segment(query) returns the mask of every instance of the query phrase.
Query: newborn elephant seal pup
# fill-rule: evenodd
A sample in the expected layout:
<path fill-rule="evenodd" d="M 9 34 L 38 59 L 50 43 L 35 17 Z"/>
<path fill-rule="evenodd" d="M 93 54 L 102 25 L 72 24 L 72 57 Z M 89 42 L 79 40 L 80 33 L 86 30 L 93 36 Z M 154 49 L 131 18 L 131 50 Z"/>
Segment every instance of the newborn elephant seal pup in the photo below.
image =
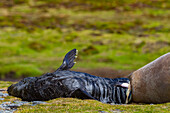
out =
<path fill-rule="evenodd" d="M 160 57 L 148 64 L 134 72 L 132 74 L 130 77 L 131 81 L 132 95 L 132 100 L 133 102 L 144 103 L 159 103 L 170 102 L 170 53 L 168 53 Z"/>
<path fill-rule="evenodd" d="M 92 99 L 100 101 L 104 103 L 123 104 L 130 102 L 131 96 L 130 86 L 130 82 L 129 79 L 125 78 L 120 78 L 112 79 L 99 77 L 91 75 L 86 73 L 71 71 L 69 71 L 70 67 L 71 69 L 75 63 L 74 60 L 75 59 L 77 54 L 77 51 L 78 50 L 74 49 L 69 52 L 66 55 L 63 61 L 63 63 L 56 71 L 52 73 L 48 73 L 39 77 L 29 77 L 22 80 L 15 84 L 11 85 L 8 89 L 9 96 L 10 95 L 15 96 L 21 98 L 22 100 L 31 101 L 48 100 L 61 97 L 70 97 L 82 99 Z"/>

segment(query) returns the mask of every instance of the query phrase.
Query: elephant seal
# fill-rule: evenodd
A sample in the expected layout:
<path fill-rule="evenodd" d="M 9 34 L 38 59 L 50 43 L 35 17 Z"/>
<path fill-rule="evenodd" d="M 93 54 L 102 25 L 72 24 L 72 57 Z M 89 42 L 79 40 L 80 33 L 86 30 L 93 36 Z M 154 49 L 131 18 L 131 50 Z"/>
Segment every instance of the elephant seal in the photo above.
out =
<path fill-rule="evenodd" d="M 132 96 L 132 100 L 133 102 L 142 103 L 159 103 L 170 102 L 170 52 L 160 57 L 148 64 L 134 72 L 130 75 L 131 84 Z"/>

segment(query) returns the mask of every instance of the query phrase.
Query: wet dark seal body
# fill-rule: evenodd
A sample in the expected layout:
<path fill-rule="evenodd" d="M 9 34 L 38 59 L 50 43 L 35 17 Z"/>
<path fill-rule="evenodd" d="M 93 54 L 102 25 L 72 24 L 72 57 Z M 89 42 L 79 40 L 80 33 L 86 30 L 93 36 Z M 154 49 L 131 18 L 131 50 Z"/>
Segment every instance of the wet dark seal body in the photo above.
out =
<path fill-rule="evenodd" d="M 139 69 L 132 74 L 130 78 L 131 78 L 132 96 L 132 98 L 133 102 L 144 103 L 159 103 L 170 102 L 170 53 L 168 53 L 158 58 L 152 62 Z"/>
<path fill-rule="evenodd" d="M 30 77 L 26 78 L 15 84 L 11 85 L 8 89 L 9 96 L 10 95 L 15 96 L 27 101 L 44 100 L 48 100 L 61 97 L 70 97 L 82 99 L 94 99 L 102 102 L 105 103 L 124 104 L 129 102 L 130 98 L 130 92 L 128 88 L 129 87 L 125 87 L 121 84 L 128 84 L 130 83 L 129 79 L 125 78 L 121 78 L 113 79 L 99 77 L 91 75 L 86 73 L 71 71 L 67 70 L 69 69 L 74 65 L 73 61 L 75 57 L 75 50 L 71 50 L 65 57 L 63 61 L 63 63 L 58 70 L 53 73 L 48 73 L 39 77 Z"/>
<path fill-rule="evenodd" d="M 40 77 L 34 77 L 26 78 L 14 85 L 10 86 L 8 91 L 10 95 L 16 96 L 17 97 L 22 98 L 22 100 L 32 101 L 35 100 L 48 100 L 61 97 L 73 97 L 83 99 L 93 99 L 98 100 L 104 103 L 115 103 L 117 104 L 126 103 L 126 96 L 127 88 L 117 86 L 122 83 L 127 83 L 130 81 L 126 78 L 112 79 L 98 77 L 85 73 L 70 71 L 56 71 L 58 72 L 46 74 Z"/>

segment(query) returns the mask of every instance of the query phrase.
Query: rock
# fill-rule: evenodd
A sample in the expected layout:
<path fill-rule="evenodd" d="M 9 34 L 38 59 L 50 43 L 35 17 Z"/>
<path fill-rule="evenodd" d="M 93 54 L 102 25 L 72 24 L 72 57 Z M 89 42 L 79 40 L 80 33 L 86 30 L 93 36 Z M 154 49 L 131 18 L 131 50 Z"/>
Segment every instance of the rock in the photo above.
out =
<path fill-rule="evenodd" d="M 11 103 L 13 104 L 10 104 L 6 107 L 9 107 L 11 109 L 16 109 L 21 105 L 17 104 Z"/>
<path fill-rule="evenodd" d="M 0 92 L 0 96 L 2 97 L 6 97 L 9 96 L 8 93 L 4 93 Z"/>
<path fill-rule="evenodd" d="M 9 93 L 4 93 L 3 96 L 4 97 L 10 96 L 7 94 Z"/>
<path fill-rule="evenodd" d="M 32 101 L 32 106 L 39 104 L 46 104 L 46 102 L 42 101 Z"/>
<path fill-rule="evenodd" d="M 7 91 L 4 89 L 0 89 L 0 91 Z"/>
<path fill-rule="evenodd" d="M 9 101 L 8 101 L 0 103 L 0 113 L 12 113 L 16 111 L 18 107 L 22 106 L 23 105 L 27 105 L 34 106 L 38 104 L 46 104 L 46 102 L 40 101 L 33 101 L 31 102 L 25 101 L 16 100 L 11 102 Z M 10 96 L 6 93 L 4 93 L 0 92 L 0 101 L 4 100 L 6 98 L 1 98 L 4 97 Z"/>
<path fill-rule="evenodd" d="M 13 110 L 0 110 L 0 113 L 13 113 L 15 111 Z"/>
<path fill-rule="evenodd" d="M 132 74 L 130 77 L 131 81 L 132 95 L 132 100 L 133 102 L 142 103 L 159 103 L 170 102 L 170 52 L 160 57 L 148 64 L 134 72 Z"/>
<path fill-rule="evenodd" d="M 4 100 L 4 98 L 0 98 L 0 100 Z"/>
<path fill-rule="evenodd" d="M 17 110 L 17 108 L 23 105 L 27 105 L 34 106 L 38 104 L 46 104 L 46 102 L 40 101 L 26 102 L 28 101 L 14 101 L 12 102 L 8 101 L 6 102 L 2 102 L 4 103 L 0 104 L 0 109 L 3 109 L 1 110 L 0 111 L 0 113 L 12 113 Z"/>
<path fill-rule="evenodd" d="M 26 101 L 14 101 L 14 103 L 20 105 L 18 106 L 27 105 L 32 105 L 30 102 Z"/>
<path fill-rule="evenodd" d="M 3 94 L 4 93 L 0 92 L 0 96 L 3 96 Z"/>

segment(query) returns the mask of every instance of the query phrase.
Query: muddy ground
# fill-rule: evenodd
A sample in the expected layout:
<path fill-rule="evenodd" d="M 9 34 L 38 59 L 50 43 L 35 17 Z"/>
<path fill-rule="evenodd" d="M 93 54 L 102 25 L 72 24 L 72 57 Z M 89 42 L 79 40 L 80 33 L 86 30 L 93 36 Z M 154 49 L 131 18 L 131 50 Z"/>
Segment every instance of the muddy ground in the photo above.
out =
<path fill-rule="evenodd" d="M 122 78 L 120 77 L 128 78 L 128 74 L 129 75 L 134 71 L 126 70 L 116 70 L 109 68 L 105 68 L 91 69 L 81 68 L 77 68 L 79 69 L 73 69 L 73 71 L 83 72 L 88 73 L 92 75 L 103 77 L 110 78 Z M 0 80 L 7 81 L 11 81 L 15 82 L 20 80 L 24 78 L 25 77 L 23 77 L 19 79 L 10 78 L 13 76 L 11 74 L 10 76 L 6 76 L 8 77 L 4 79 L 0 79 Z M 41 75 L 36 75 L 39 76 Z"/>
<path fill-rule="evenodd" d="M 127 71 L 123 70 L 116 70 L 109 68 L 105 68 L 91 69 L 87 69 L 81 68 L 76 70 L 74 71 L 76 71 L 88 73 L 93 75 L 102 77 L 111 78 L 118 78 L 122 77 L 127 78 L 129 74 L 130 74 L 134 71 L 125 70 Z"/>

